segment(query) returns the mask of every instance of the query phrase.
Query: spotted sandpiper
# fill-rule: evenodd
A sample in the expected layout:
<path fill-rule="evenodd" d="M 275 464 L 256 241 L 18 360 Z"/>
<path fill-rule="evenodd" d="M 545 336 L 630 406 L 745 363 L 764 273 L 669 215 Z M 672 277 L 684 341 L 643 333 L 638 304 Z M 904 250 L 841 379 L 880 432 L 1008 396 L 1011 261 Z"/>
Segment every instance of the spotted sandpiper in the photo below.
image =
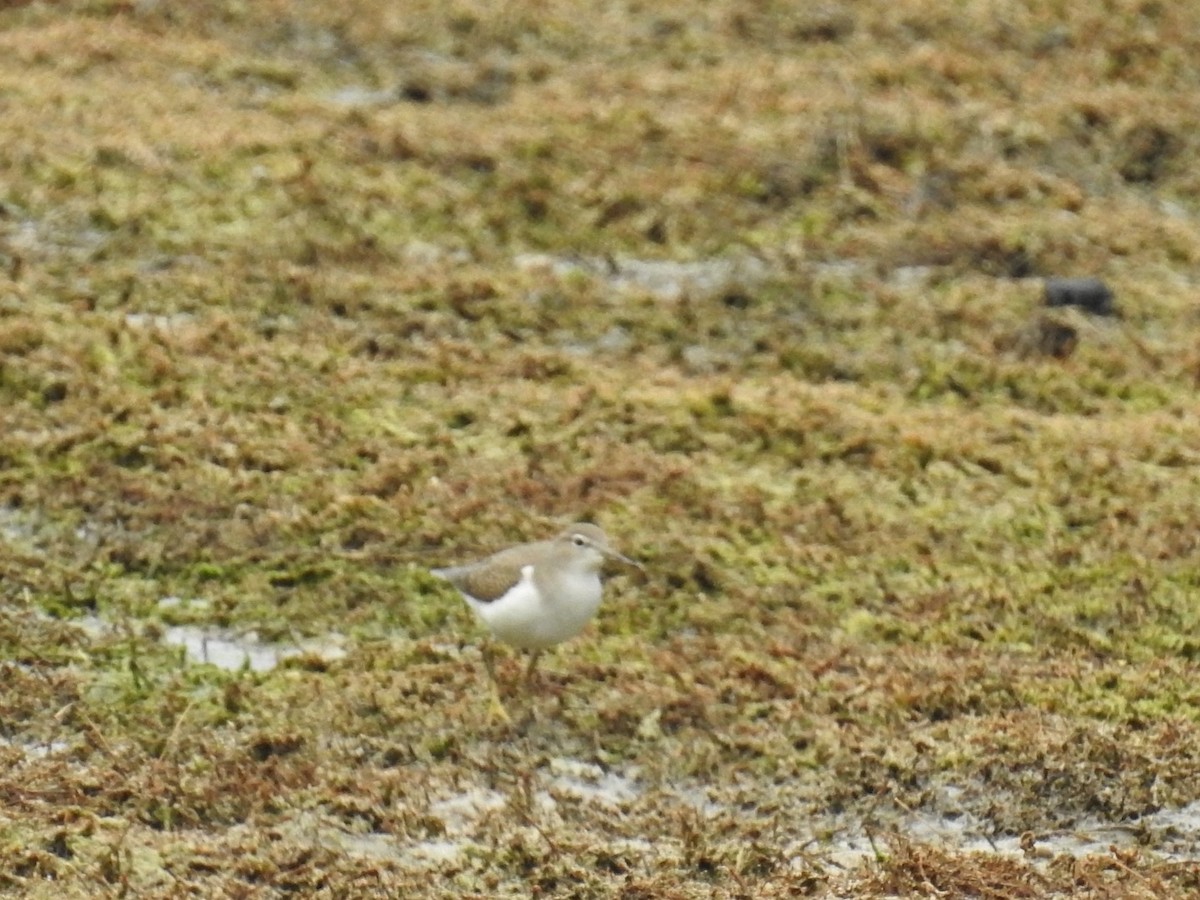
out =
<path fill-rule="evenodd" d="M 527 687 L 531 681 L 539 658 L 543 650 L 577 635 L 595 615 L 600 603 L 602 590 L 600 571 L 605 560 L 610 558 L 641 568 L 637 563 L 611 548 L 603 531 L 592 523 L 571 524 L 553 539 L 514 546 L 479 561 L 460 566 L 431 570 L 454 585 L 497 640 L 532 652 L 525 677 Z M 492 687 L 494 709 L 501 718 L 508 719 L 500 699 L 490 644 L 484 643 L 483 657 Z"/>

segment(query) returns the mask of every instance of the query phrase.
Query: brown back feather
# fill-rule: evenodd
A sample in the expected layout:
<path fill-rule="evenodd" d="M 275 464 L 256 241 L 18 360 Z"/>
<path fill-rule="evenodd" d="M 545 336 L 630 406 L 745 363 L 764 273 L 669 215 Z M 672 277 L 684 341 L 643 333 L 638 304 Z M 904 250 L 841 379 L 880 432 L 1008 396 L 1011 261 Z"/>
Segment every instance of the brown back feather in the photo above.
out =
<path fill-rule="evenodd" d="M 490 603 L 497 599 L 518 583 L 521 577 L 521 570 L 526 565 L 535 564 L 544 558 L 552 548 L 552 542 L 539 542 L 501 551 L 479 562 L 449 569 L 442 570 L 441 574 L 462 592 L 481 602 Z"/>

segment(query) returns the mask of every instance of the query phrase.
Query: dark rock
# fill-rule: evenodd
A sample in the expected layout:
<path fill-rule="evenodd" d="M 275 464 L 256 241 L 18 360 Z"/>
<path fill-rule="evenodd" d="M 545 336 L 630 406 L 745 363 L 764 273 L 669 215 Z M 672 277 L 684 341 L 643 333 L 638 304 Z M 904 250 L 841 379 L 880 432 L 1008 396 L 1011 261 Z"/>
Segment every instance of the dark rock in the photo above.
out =
<path fill-rule="evenodd" d="M 1118 312 L 1115 306 L 1113 293 L 1104 281 L 1096 278 L 1048 278 L 1045 283 L 1044 292 L 1044 301 L 1046 306 L 1051 307 L 1073 306 L 1091 314 L 1103 316 L 1117 316 Z"/>

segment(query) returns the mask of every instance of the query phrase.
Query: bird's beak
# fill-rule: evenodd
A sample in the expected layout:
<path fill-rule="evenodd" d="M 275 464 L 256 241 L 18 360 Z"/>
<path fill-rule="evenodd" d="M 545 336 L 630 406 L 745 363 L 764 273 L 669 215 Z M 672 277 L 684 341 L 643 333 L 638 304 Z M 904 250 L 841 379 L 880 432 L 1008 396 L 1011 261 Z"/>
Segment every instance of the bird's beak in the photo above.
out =
<path fill-rule="evenodd" d="M 605 548 L 602 552 L 608 557 L 617 561 L 621 562 L 645 572 L 644 566 L 632 559 L 610 548 Z"/>

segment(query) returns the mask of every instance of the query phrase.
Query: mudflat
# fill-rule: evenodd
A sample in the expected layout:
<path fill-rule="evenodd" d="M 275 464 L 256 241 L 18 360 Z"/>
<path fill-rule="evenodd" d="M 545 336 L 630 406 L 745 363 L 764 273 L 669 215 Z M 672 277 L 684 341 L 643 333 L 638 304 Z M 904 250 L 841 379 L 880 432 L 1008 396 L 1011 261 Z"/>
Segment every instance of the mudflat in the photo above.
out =
<path fill-rule="evenodd" d="M 837 3 L 285 2 L 0 2 L 0 892 L 15 896 L 1074 897 L 1190 897 L 1200 893 L 1199 548 L 1200 39 L 1196 4 Z M 595 521 L 647 571 L 613 570 L 595 624 L 542 660 L 539 691 L 512 697 L 513 724 L 490 720 L 478 624 L 431 568 L 546 535 L 572 521 Z M 501 657 L 500 680 L 518 681 L 522 659 Z"/>

